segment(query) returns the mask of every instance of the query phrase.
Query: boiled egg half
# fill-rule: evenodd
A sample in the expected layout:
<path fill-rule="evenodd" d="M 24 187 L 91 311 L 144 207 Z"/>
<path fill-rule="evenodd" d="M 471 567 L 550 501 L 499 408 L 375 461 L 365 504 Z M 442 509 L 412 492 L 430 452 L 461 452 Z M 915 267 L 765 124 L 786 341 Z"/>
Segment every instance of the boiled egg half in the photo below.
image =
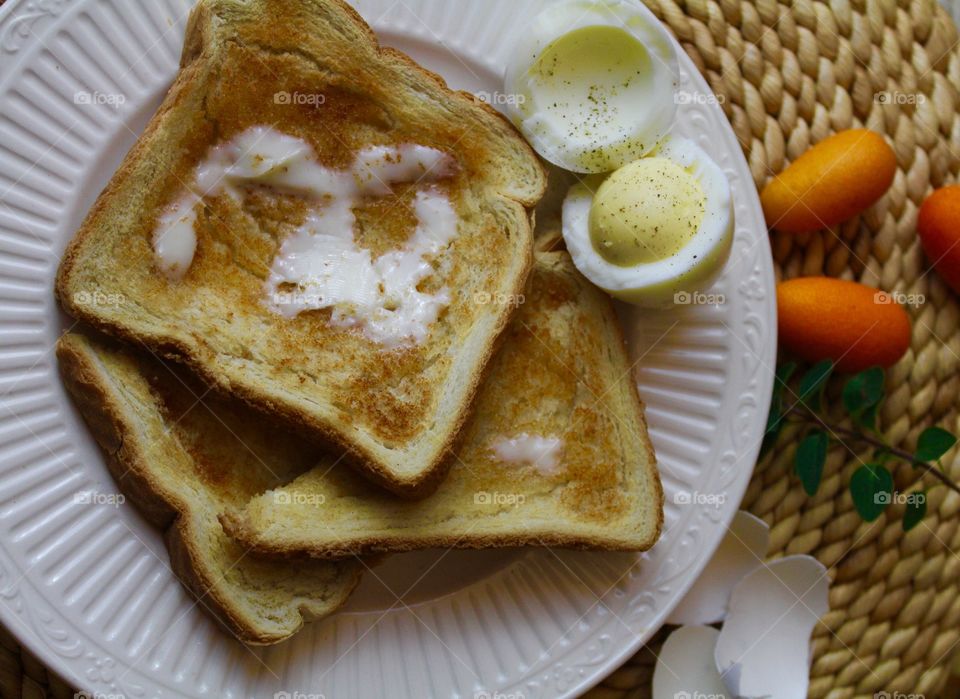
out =
<path fill-rule="evenodd" d="M 672 41 L 657 18 L 639 2 L 628 0 L 559 0 L 540 12 L 523 32 L 507 68 L 505 91 L 514 98 L 506 106 L 508 115 L 539 154 L 557 166 L 579 173 L 605 173 L 629 163 L 649 152 L 670 127 L 677 109 L 674 94 L 678 73 L 678 62 Z"/>
<path fill-rule="evenodd" d="M 734 222 L 730 185 L 724 173 L 705 151 L 688 138 L 668 137 L 661 142 L 649 156 L 635 161 L 604 177 L 591 177 L 571 188 L 563 204 L 563 238 L 576 266 L 589 280 L 618 299 L 646 307 L 664 307 L 675 303 L 679 294 L 689 294 L 706 288 L 719 274 L 729 256 L 733 238 Z"/>

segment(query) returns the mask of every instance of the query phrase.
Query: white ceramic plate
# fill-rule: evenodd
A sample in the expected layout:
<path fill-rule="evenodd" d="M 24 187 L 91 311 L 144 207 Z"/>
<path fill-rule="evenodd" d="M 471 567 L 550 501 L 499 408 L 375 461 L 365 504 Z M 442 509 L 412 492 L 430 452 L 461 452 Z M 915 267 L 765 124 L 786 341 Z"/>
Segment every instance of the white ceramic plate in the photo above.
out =
<path fill-rule="evenodd" d="M 170 573 L 160 536 L 128 505 L 110 504 L 115 489 L 99 453 L 58 380 L 51 346 L 70 321 L 59 313 L 52 296 L 52 280 L 66 242 L 158 104 L 175 73 L 189 0 L 12 0 L 0 9 L 0 548 L 0 617 L 34 653 L 78 687 L 107 696 L 311 697 L 551 697 L 576 695 L 619 665 L 653 633 L 705 564 L 738 506 L 757 454 L 770 393 L 775 352 L 775 311 L 772 265 L 765 229 L 748 169 L 734 135 L 693 64 L 681 53 L 683 99 L 677 129 L 707 148 L 734 184 L 737 225 L 734 253 L 724 278 L 712 290 L 724 303 L 692 305 L 667 313 L 625 313 L 626 328 L 667 494 L 665 535 L 652 552 L 642 556 L 549 551 L 425 552 L 391 558 L 366 579 L 346 610 L 276 647 L 251 651 L 225 637 L 192 602 Z M 387 43 L 405 50 L 459 88 L 496 93 L 513 33 L 548 0 L 360 0 L 354 3 Z"/>

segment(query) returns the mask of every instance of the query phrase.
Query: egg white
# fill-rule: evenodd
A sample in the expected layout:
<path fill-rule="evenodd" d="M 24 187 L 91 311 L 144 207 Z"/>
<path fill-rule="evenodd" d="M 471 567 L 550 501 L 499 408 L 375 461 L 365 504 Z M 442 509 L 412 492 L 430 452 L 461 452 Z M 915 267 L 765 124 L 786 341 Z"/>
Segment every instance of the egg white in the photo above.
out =
<path fill-rule="evenodd" d="M 609 172 L 635 160 L 651 150 L 672 124 L 677 108 L 675 93 L 679 71 L 673 42 L 658 19 L 642 4 L 629 0 L 561 0 L 546 6 L 524 30 L 508 66 L 505 79 L 506 93 L 517 97 L 505 106 L 508 115 L 539 154 L 554 164 L 574 172 L 587 173 Z M 580 30 L 589 28 L 612 28 L 620 30 L 640 46 L 644 59 L 630 75 L 629 85 L 612 79 L 607 66 L 626 69 L 615 55 L 587 79 L 568 85 L 537 78 L 535 74 L 539 59 L 557 42 Z M 558 97 L 571 105 L 569 110 L 558 110 L 555 105 Z M 610 100 L 592 101 L 595 88 Z"/>
<path fill-rule="evenodd" d="M 677 294 L 704 290 L 718 277 L 729 256 L 733 240 L 734 220 L 731 190 L 724 172 L 705 151 L 688 138 L 669 137 L 651 153 L 649 157 L 664 157 L 690 172 L 702 189 L 705 199 L 705 209 L 699 228 L 690 241 L 674 255 L 654 262 L 625 267 L 610 263 L 599 254 L 590 239 L 589 218 L 594 196 L 603 178 L 591 177 L 571 188 L 563 204 L 562 232 L 568 250 L 576 266 L 586 278 L 615 297 L 633 304 L 650 307 L 665 307 L 674 303 Z"/>

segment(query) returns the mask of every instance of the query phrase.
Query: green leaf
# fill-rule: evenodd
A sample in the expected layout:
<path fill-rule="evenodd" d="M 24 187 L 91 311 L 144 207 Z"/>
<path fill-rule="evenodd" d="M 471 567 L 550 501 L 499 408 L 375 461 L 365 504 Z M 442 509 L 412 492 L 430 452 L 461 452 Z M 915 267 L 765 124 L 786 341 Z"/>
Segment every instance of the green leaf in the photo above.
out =
<path fill-rule="evenodd" d="M 797 367 L 796 363 L 792 362 L 788 362 L 780 365 L 777 369 L 773 386 L 771 402 L 771 407 L 768 415 L 767 428 L 768 431 L 776 427 L 782 417 L 782 397 L 783 391 Z"/>
<path fill-rule="evenodd" d="M 782 422 L 777 424 L 775 428 L 766 432 L 762 440 L 760 452 L 758 458 L 763 458 L 775 444 L 782 427 Z"/>
<path fill-rule="evenodd" d="M 935 462 L 954 446 L 958 439 L 949 432 L 939 427 L 930 427 L 922 432 L 918 438 L 917 449 L 915 455 L 916 460 L 922 462 Z"/>
<path fill-rule="evenodd" d="M 890 504 L 892 500 L 893 482 L 892 476 L 886 468 L 878 464 L 866 464 L 853 473 L 850 483 L 850 490 L 854 505 L 861 517 L 868 522 L 876 520 Z"/>
<path fill-rule="evenodd" d="M 788 362 L 780 365 L 777 369 L 771 397 L 771 403 L 764 437 L 761 448 L 761 455 L 765 454 L 774 444 L 783 426 L 782 401 L 783 389 L 795 371 L 797 366 L 795 362 Z"/>
<path fill-rule="evenodd" d="M 885 375 L 883 369 L 879 367 L 873 367 L 857 374 L 850 378 L 844 386 L 842 398 L 845 409 L 855 421 L 870 428 L 875 423 L 876 415 L 876 407 L 884 397 L 884 381 Z"/>
<path fill-rule="evenodd" d="M 925 517 L 927 510 L 926 491 L 919 491 L 921 492 L 910 493 L 908 499 L 902 522 L 903 530 L 908 531 L 915 527 Z"/>
<path fill-rule="evenodd" d="M 815 495 L 820 483 L 825 462 L 829 439 L 825 431 L 814 431 L 807 435 L 798 446 L 795 457 L 795 470 L 800 479 L 804 489 L 809 496 Z"/>
<path fill-rule="evenodd" d="M 879 409 L 879 402 L 863 410 L 855 420 L 863 427 L 869 430 L 875 430 L 876 426 L 877 417 Z"/>
<path fill-rule="evenodd" d="M 822 394 L 827 381 L 833 371 L 834 367 L 832 360 L 822 360 L 816 364 L 804 374 L 800 381 L 798 401 L 813 411 L 819 410 L 822 400 Z"/>

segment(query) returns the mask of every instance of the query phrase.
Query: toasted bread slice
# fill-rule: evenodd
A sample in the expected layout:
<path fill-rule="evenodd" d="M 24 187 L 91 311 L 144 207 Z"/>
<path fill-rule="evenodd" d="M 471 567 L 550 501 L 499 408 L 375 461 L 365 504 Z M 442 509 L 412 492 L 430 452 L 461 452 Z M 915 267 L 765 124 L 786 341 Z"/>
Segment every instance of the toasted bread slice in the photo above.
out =
<path fill-rule="evenodd" d="M 171 372 L 159 362 L 142 360 L 130 351 L 80 334 L 67 334 L 58 341 L 57 353 L 65 383 L 107 457 L 107 464 L 123 492 L 151 522 L 164 529 L 173 570 L 198 601 L 242 641 L 254 644 L 272 644 L 293 635 L 304 621 L 326 616 L 342 604 L 359 580 L 362 565 L 358 561 L 330 562 L 310 560 L 278 562 L 261 558 L 228 538 L 216 518 L 225 508 L 240 506 L 255 494 L 289 480 L 313 465 L 311 451 L 295 438 L 281 438 L 247 409 L 205 398 L 206 388 L 185 383 L 186 377 Z"/>
<path fill-rule="evenodd" d="M 227 531 L 244 544 L 261 551 L 284 554 L 301 553 L 322 557 L 434 547 L 480 547 L 534 545 L 641 551 L 654 545 L 662 526 L 662 490 L 642 409 L 618 322 L 609 299 L 578 274 L 566 252 L 538 254 L 529 287 L 477 399 L 475 409 L 449 475 L 432 496 L 418 502 L 401 502 L 381 492 L 359 492 L 324 468 L 313 469 L 286 486 L 263 493 L 241 509 L 229 511 L 221 518 Z"/>
<path fill-rule="evenodd" d="M 345 451 L 368 476 L 403 496 L 423 496 L 441 479 L 443 458 L 461 429 L 487 363 L 512 311 L 509 305 L 477 302 L 521 293 L 534 254 L 529 213 L 545 189 L 545 175 L 533 152 L 500 115 L 468 94 L 450 91 L 442 80 L 397 51 L 379 47 L 372 31 L 350 7 L 338 0 L 201 0 L 190 17 L 179 75 L 156 115 L 94 206 L 63 257 L 55 290 L 65 311 L 102 331 L 142 344 L 167 357 L 183 361 L 208 382 L 291 425 L 311 438 Z M 307 216 L 303 199 L 259 187 L 246 189 L 242 198 L 216 194 L 195 207 L 197 249 L 181 280 L 162 275 L 151 243 L 159 222 L 194 176 L 194 170 L 213 148 L 259 124 L 308 142 L 322 166 L 342 169 L 366 146 L 415 144 L 444 152 L 457 161 L 454 173 L 433 185 L 449 198 L 458 220 L 456 236 L 434 259 L 424 287 L 449 292 L 449 301 L 422 340 L 392 349 L 356 329 L 331 322 L 330 309 L 307 311 L 289 319 L 272 311 L 265 300 L 265 282 L 283 241 Z M 367 202 L 356 213 L 359 244 L 375 257 L 402 246 L 413 231 L 415 184 Z M 99 298 L 122 299 L 114 304 L 90 303 Z M 311 101 L 277 96 L 322 96 Z"/>

